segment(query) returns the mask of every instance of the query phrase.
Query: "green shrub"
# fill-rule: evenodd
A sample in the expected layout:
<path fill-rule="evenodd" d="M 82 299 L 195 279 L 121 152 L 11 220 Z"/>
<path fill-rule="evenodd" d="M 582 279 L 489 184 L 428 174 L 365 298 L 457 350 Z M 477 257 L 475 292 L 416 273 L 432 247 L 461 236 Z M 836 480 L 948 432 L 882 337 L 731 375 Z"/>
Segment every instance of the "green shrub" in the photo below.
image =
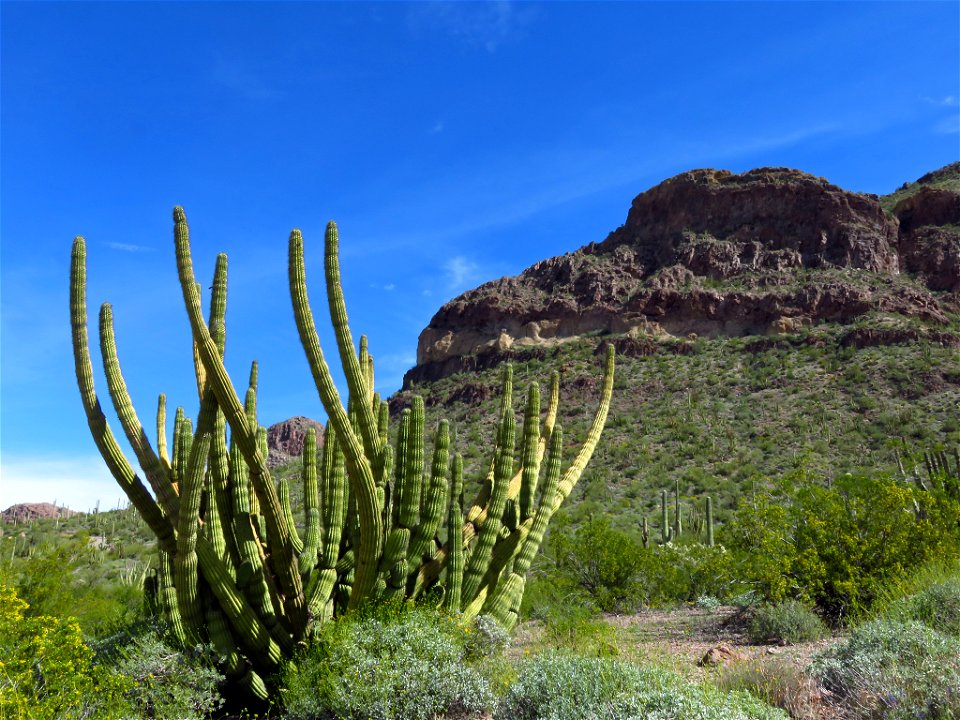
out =
<path fill-rule="evenodd" d="M 734 570 L 730 553 L 722 546 L 710 547 L 698 544 L 671 544 L 643 549 L 641 569 L 638 581 L 638 594 L 647 606 L 670 606 L 693 602 L 703 596 L 728 597 L 734 581 Z"/>
<path fill-rule="evenodd" d="M 821 639 L 826 633 L 826 627 L 820 618 L 810 609 L 798 601 L 790 600 L 780 604 L 762 606 L 755 611 L 748 627 L 748 634 L 751 642 L 758 644 L 767 643 L 793 644 Z"/>
<path fill-rule="evenodd" d="M 586 658 L 547 653 L 526 662 L 520 669 L 518 679 L 504 698 L 495 715 L 498 720 L 638 720 L 652 718 L 659 720 L 706 720 L 787 719 L 783 712 L 767 706 L 746 693 L 725 693 L 711 686 L 696 685 L 662 669 L 644 668 L 619 660 Z"/>
<path fill-rule="evenodd" d="M 83 530 L 68 538 L 53 537 L 48 540 L 38 541 L 30 555 L 5 562 L 0 570 L 3 581 L 16 588 L 18 595 L 29 605 L 24 614 L 28 617 L 44 616 L 69 617 L 76 619 L 88 637 L 98 637 L 119 622 L 129 621 L 139 610 L 142 599 L 140 584 L 123 584 L 115 579 L 109 582 L 104 580 L 104 570 L 99 563 L 100 554 L 90 546 L 88 534 Z"/>
<path fill-rule="evenodd" d="M 429 720 L 454 713 L 481 713 L 492 708 L 495 701 L 490 682 L 468 659 L 468 653 L 475 657 L 491 657 L 500 641 L 488 632 L 482 641 L 470 640 L 479 633 L 473 624 L 465 624 L 456 616 L 443 615 L 423 609 L 402 610 L 389 606 L 371 617 L 350 615 L 324 625 L 316 642 L 282 677 L 282 694 L 288 718 L 305 720 L 326 719 Z"/>
<path fill-rule="evenodd" d="M 960 717 L 960 639 L 941 634 L 918 622 L 901 623 L 883 620 L 876 620 L 858 627 L 848 640 L 830 648 L 815 657 L 810 670 L 823 686 L 843 707 L 847 715 L 854 718 L 921 718 L 954 719 Z"/>
<path fill-rule="evenodd" d="M 840 622 L 863 617 L 891 584 L 908 576 L 933 558 L 952 559 L 960 554 L 960 503 L 939 492 L 925 492 L 885 477 L 854 477 L 847 474 L 826 487 L 804 480 L 785 479 L 776 496 L 763 489 L 742 503 L 731 522 L 722 528 L 721 540 L 736 554 L 738 576 L 755 587 L 764 599 L 775 603 L 792 596 L 814 603 L 827 618 Z"/>
<path fill-rule="evenodd" d="M 960 577 L 953 577 L 930 585 L 923 590 L 894 602 L 885 614 L 889 619 L 920 622 L 938 632 L 960 638 Z"/>
<path fill-rule="evenodd" d="M 638 581 L 643 559 L 640 544 L 628 535 L 611 527 L 607 518 L 597 517 L 588 521 L 573 534 L 558 533 L 551 536 L 556 562 L 556 571 L 588 595 L 601 611 L 634 610 L 640 601 L 641 586 Z"/>
<path fill-rule="evenodd" d="M 614 656 L 619 654 L 616 632 L 613 626 L 596 617 L 595 613 L 588 607 L 575 604 L 555 607 L 544 621 L 545 636 L 551 646 L 571 651 L 579 655 L 599 657 Z"/>

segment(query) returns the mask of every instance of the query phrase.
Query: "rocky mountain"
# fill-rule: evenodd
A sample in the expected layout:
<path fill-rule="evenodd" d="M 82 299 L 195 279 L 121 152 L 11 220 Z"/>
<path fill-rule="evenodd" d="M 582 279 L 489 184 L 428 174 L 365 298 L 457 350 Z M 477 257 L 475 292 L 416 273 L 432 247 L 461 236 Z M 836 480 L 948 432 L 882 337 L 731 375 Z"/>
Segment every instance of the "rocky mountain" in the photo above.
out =
<path fill-rule="evenodd" d="M 927 175 L 884 198 L 847 191 L 821 178 L 787 168 L 763 168 L 740 174 L 719 170 L 694 170 L 673 177 L 635 197 L 624 224 L 600 243 L 591 243 L 574 252 L 537 263 L 519 275 L 487 283 L 444 304 L 419 336 L 416 366 L 406 374 L 404 386 L 436 380 L 463 370 L 487 368 L 518 349 L 546 347 L 600 332 L 648 338 L 728 337 L 789 334 L 824 323 L 847 323 L 870 316 L 919 321 L 924 328 L 910 332 L 949 338 L 950 315 L 960 311 L 960 162 Z"/>
<path fill-rule="evenodd" d="M 312 427 L 317 431 L 318 448 L 322 444 L 324 429 L 322 423 L 303 416 L 297 416 L 270 426 L 267 430 L 267 443 L 269 452 L 267 462 L 269 467 L 274 468 L 284 464 L 300 456 L 303 450 L 307 430 Z"/>

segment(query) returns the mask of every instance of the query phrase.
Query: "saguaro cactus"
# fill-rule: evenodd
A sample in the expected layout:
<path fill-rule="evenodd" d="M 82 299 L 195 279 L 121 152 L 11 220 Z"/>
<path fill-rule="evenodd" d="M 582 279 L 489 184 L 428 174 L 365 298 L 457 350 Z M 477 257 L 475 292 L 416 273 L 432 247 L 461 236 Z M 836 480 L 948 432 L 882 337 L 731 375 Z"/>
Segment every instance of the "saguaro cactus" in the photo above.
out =
<path fill-rule="evenodd" d="M 373 360 L 365 337 L 356 350 L 347 317 L 341 284 L 336 224 L 327 226 L 325 249 L 327 303 L 350 396 L 343 405 L 320 346 L 308 298 L 301 232 L 293 230 L 289 246 L 289 282 L 295 320 L 317 390 L 329 418 L 321 452 L 313 435 L 308 436 L 303 457 L 304 508 L 303 535 L 298 532 L 286 482 L 274 483 L 266 459 L 265 432 L 256 419 L 257 363 L 242 401 L 224 367 L 227 257 L 218 256 L 208 318 L 203 318 L 199 285 L 194 276 L 186 217 L 180 207 L 174 209 L 175 252 L 182 293 L 193 337 L 196 380 L 200 403 L 195 423 L 178 407 L 170 456 L 166 434 L 166 397 L 161 395 L 157 415 L 157 452 L 152 447 L 133 407 L 122 376 L 109 304 L 102 307 L 100 321 L 101 351 L 111 399 L 147 480 L 145 484 L 126 460 L 111 431 L 96 394 L 87 335 L 85 240 L 74 240 L 71 269 L 71 318 L 77 379 L 89 427 L 106 464 L 158 540 L 161 561 L 155 580 L 157 601 L 182 641 L 212 641 L 220 651 L 228 677 L 261 698 L 269 693 L 263 677 L 278 669 L 321 623 L 360 604 L 396 596 L 414 599 L 436 589 L 445 607 L 466 614 L 489 613 L 509 629 L 516 621 L 528 569 L 537 552 L 551 516 L 573 489 L 593 454 L 605 423 L 613 388 L 614 349 L 608 346 L 599 406 L 582 448 L 565 472 L 561 467 L 562 431 L 556 420 L 560 380 L 554 372 L 547 415 L 541 419 L 539 386 L 530 386 L 521 433 L 515 431 L 511 369 L 506 366 L 493 458 L 480 493 L 465 510 L 462 499 L 463 462 L 452 450 L 448 423 L 441 421 L 433 433 L 433 455 L 426 454 L 423 402 L 417 398 L 403 415 L 395 448 L 388 443 L 389 407 L 373 390 Z M 522 444 L 516 459 L 514 441 L 519 435 Z"/>

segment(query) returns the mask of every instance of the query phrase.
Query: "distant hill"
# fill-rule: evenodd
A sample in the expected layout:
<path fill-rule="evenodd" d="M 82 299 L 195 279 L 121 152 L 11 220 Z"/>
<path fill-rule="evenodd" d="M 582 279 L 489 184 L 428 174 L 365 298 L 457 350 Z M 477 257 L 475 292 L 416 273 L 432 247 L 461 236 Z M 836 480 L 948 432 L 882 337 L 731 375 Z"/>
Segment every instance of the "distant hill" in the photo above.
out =
<path fill-rule="evenodd" d="M 0 512 L 0 522 L 11 524 L 30 522 L 37 519 L 56 518 L 69 518 L 77 513 L 67 508 L 57 506 L 51 503 L 21 503 L 15 504 Z"/>

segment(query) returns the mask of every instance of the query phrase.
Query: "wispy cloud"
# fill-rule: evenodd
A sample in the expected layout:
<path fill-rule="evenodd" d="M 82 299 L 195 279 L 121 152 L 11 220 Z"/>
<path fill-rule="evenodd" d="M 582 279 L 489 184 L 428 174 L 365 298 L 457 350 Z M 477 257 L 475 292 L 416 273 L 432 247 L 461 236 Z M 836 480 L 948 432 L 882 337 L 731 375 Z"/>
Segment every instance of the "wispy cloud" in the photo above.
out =
<path fill-rule="evenodd" d="M 445 176 L 412 190 L 410 196 L 400 193 L 395 200 L 407 212 L 421 205 L 417 198 L 430 197 L 431 207 L 417 212 L 416 231 L 394 232 L 387 236 L 372 234 L 343 253 L 378 253 L 404 247 L 429 248 L 465 248 L 464 241 L 495 229 L 507 227 L 558 207 L 620 187 L 628 187 L 636 192 L 638 184 L 650 179 L 660 181 L 664 174 L 697 167 L 715 166 L 747 160 L 752 156 L 797 145 L 818 138 L 850 132 L 841 124 L 816 124 L 805 127 L 789 128 L 759 136 L 710 137 L 701 141 L 672 146 L 670 153 L 654 151 L 642 143 L 625 140 L 620 144 L 643 149 L 636 152 L 613 153 L 606 147 L 579 147 L 548 146 L 528 151 L 523 157 L 490 158 L 482 171 Z M 448 261 L 443 270 L 448 290 L 465 289 L 469 282 L 487 278 L 462 254 Z M 434 210 L 439 205 L 448 211 L 443 221 L 438 221 Z"/>
<path fill-rule="evenodd" d="M 126 502 L 124 494 L 110 474 L 99 456 L 52 457 L 11 456 L 5 452 L 0 464 L 0 509 L 17 503 L 32 502 L 48 502 L 80 511 L 91 510 L 99 501 L 101 509 L 116 507 L 119 501 L 123 506 Z"/>
<path fill-rule="evenodd" d="M 501 46 L 518 38 L 535 17 L 533 8 L 502 0 L 492 2 L 433 2 L 415 3 L 410 6 L 407 19 L 408 27 L 416 33 L 431 32 L 440 32 L 451 36 L 471 46 L 480 47 L 492 54 Z"/>
<path fill-rule="evenodd" d="M 478 277 L 478 265 L 465 257 L 457 255 L 451 258 L 445 262 L 443 268 L 447 289 L 452 290 L 458 289 L 474 282 Z"/>
<path fill-rule="evenodd" d="M 430 134 L 436 135 L 442 133 L 445 129 L 445 124 L 442 120 L 436 122 L 430 130 Z"/>
<path fill-rule="evenodd" d="M 960 98 L 952 95 L 948 95 L 941 98 L 932 98 L 928 96 L 924 96 L 922 100 L 927 103 L 939 107 L 956 107 L 960 106 Z"/>
<path fill-rule="evenodd" d="M 960 133 L 960 116 L 954 114 L 953 116 L 945 118 L 935 126 L 935 131 L 939 134 L 956 134 Z"/>
<path fill-rule="evenodd" d="M 106 242 L 103 244 L 112 249 L 127 252 L 152 252 L 154 248 L 132 244 L 116 242 Z"/>

